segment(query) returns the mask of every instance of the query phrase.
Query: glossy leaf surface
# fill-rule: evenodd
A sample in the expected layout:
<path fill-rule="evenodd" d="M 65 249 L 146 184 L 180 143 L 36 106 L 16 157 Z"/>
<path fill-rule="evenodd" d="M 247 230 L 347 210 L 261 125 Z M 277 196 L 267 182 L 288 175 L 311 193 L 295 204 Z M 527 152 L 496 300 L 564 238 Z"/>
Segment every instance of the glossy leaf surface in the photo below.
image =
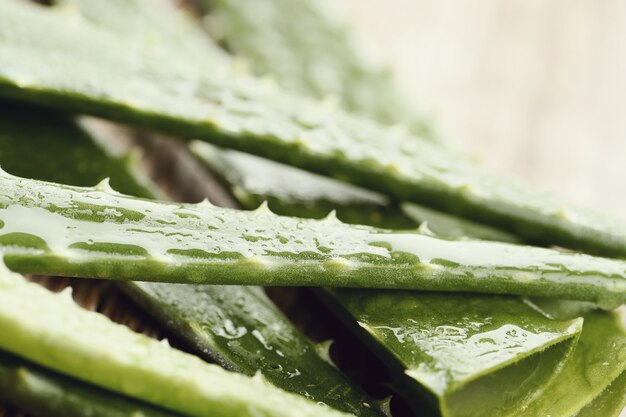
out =
<path fill-rule="evenodd" d="M 54 7 L 42 7 L 10 0 L 0 3 L 0 85 L 0 93 L 4 96 L 106 117 L 257 154 L 375 189 L 399 199 L 420 203 L 510 230 L 528 241 L 571 247 L 609 256 L 626 256 L 626 231 L 623 224 L 567 205 L 553 196 L 484 169 L 471 160 L 442 147 L 412 137 L 402 130 L 382 127 L 365 119 L 351 116 L 334 107 L 284 94 L 271 85 L 238 73 L 222 59 L 216 58 L 209 67 L 194 59 L 183 59 L 180 53 L 171 53 L 145 38 L 132 43 L 130 48 L 123 34 L 93 24 L 79 15 Z"/>
<path fill-rule="evenodd" d="M 278 387 L 332 407 L 361 416 L 383 416 L 377 404 L 360 389 L 350 383 L 333 364 L 322 358 L 313 344 L 300 333 L 267 297 L 260 287 L 220 286 L 129 282 L 124 284 L 129 294 L 177 335 L 181 337 L 202 357 L 215 360 L 223 367 L 250 375 L 260 372 L 267 381 Z"/>
<path fill-rule="evenodd" d="M 318 286 L 413 289 L 521 294 L 595 301 L 609 306 L 626 301 L 626 262 L 546 249 L 483 241 L 447 240 L 418 233 L 403 233 L 341 223 L 337 219 L 312 220 L 277 216 L 264 208 L 251 212 L 214 207 L 206 202 L 198 204 L 177 204 L 129 197 L 111 190 L 107 183 L 91 188 L 73 187 L 15 177 L 3 172 L 0 176 L 0 244 L 4 249 L 6 265 L 18 272 L 53 275 L 213 284 Z"/>
<path fill-rule="evenodd" d="M 556 398 L 567 398 L 560 405 L 568 404 L 570 412 L 590 400 L 611 381 L 597 381 L 564 397 L 551 386 L 568 390 L 570 377 L 558 374 L 559 368 L 568 363 L 568 353 L 576 343 L 581 324 L 566 321 L 587 312 L 593 305 L 542 300 L 539 305 L 563 321 L 553 321 L 519 299 L 458 294 L 421 293 L 338 289 L 323 296 L 350 328 L 361 327 L 357 332 L 396 372 L 397 388 L 410 399 L 425 386 L 437 409 L 446 416 L 513 415 L 528 407 L 529 402 L 547 405 Z M 335 201 L 339 216 L 353 202 L 356 207 L 363 200 L 358 190 L 351 190 L 342 185 L 336 187 L 331 181 L 254 157 L 230 151 L 223 151 L 205 144 L 194 143 L 193 149 L 210 168 L 222 176 L 244 207 L 253 199 L 276 199 L 283 202 L 282 206 L 307 215 L 308 207 L 317 207 L 318 202 Z M 412 205 L 416 216 L 428 216 L 429 229 L 445 231 L 449 235 L 483 237 L 481 230 L 456 219 Z M 605 329 L 605 345 L 593 347 L 610 357 L 613 347 L 609 329 Z M 592 319 L 586 326 L 586 341 L 593 332 L 588 326 L 601 331 L 603 325 Z M 551 409 L 549 414 L 555 417 L 570 414 Z M 580 348 L 575 362 L 585 361 Z M 569 336 L 564 345 L 548 347 Z M 557 372 L 557 379 L 549 385 L 552 372 Z M 568 323 L 576 328 L 574 332 L 566 330 Z M 316 216 L 316 210 L 309 210 L 308 216 Z M 508 390 L 517 394 L 504 396 Z M 572 364 L 567 369 L 575 369 L 578 365 Z M 587 360 L 595 355 L 587 354 Z M 288 180 L 295 179 L 296 185 Z"/>
<path fill-rule="evenodd" d="M 445 416 L 499 416 L 514 415 L 526 406 L 558 372 L 575 344 L 582 327 L 582 320 L 558 321 L 551 320 L 515 298 L 441 293 L 424 294 L 412 292 L 349 290 L 333 291 L 329 303 L 350 327 L 355 320 L 362 329 L 357 332 L 396 372 L 396 384 L 403 384 L 420 392 L 415 382 L 427 389 L 427 395 Z M 513 389 L 514 393 L 503 395 Z"/>
<path fill-rule="evenodd" d="M 196 357 L 174 349 L 165 344 L 112 322 L 103 315 L 85 310 L 76 305 L 67 294 L 54 294 L 36 284 L 28 282 L 5 268 L 0 274 L 0 327 L 4 334 L 0 341 L 0 348 L 67 375 L 129 396 L 191 416 L 221 417 L 334 416 L 346 415 L 274 387 L 260 378 L 252 378 L 226 371 L 216 365 L 209 364 Z"/>
<path fill-rule="evenodd" d="M 127 282 L 122 286 L 129 294 L 165 325 L 172 333 L 181 338 L 202 357 L 216 361 L 226 368 L 250 375 L 261 372 L 270 383 L 286 390 L 307 396 L 317 402 L 323 402 L 338 409 L 364 416 L 381 415 L 370 398 L 346 379 L 335 367 L 317 354 L 316 349 L 271 302 L 260 288 L 252 287 L 223 286 L 174 285 L 139 282 Z M 0 116 L 0 164 L 16 170 L 27 177 L 78 185 L 92 184 L 108 176 L 123 191 L 142 196 L 154 194 L 154 186 L 144 187 L 135 180 L 134 171 L 126 163 L 107 154 L 109 144 L 103 136 L 100 147 L 93 140 L 95 131 L 84 132 L 68 116 L 27 106 L 12 106 L 2 105 Z M 53 408 L 44 413 L 44 405 L 66 407 L 76 404 L 76 414 L 87 415 L 81 401 L 81 394 L 66 399 L 61 396 L 46 403 L 34 400 L 40 396 L 34 385 L 25 384 L 20 397 L 27 403 L 39 404 L 43 414 L 70 415 Z M 27 162 L 22 158 L 27 154 Z"/>

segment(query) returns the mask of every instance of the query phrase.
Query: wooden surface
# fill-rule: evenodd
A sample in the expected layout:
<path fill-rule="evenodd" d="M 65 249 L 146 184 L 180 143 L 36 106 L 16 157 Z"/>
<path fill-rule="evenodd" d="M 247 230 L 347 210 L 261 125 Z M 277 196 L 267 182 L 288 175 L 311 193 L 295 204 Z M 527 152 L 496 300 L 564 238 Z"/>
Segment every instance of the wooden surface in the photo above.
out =
<path fill-rule="evenodd" d="M 366 40 L 385 53 L 397 68 L 399 80 L 419 106 L 434 112 L 441 132 L 446 139 L 484 157 L 487 164 L 504 171 L 516 173 L 545 188 L 561 194 L 578 203 L 614 213 L 626 220 L 626 1 L 620 0 L 342 0 Z"/>

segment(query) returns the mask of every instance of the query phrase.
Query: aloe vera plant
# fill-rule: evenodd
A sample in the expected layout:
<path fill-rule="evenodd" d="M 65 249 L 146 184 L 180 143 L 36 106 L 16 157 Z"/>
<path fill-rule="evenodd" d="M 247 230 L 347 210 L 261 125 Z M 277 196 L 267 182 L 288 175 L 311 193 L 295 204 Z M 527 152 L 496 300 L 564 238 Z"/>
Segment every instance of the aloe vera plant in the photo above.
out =
<path fill-rule="evenodd" d="M 608 408 L 618 409 L 620 396 L 619 379 L 613 384 L 614 377 L 623 373 L 624 364 L 618 359 L 624 350 L 624 330 L 611 313 L 581 311 L 581 303 L 535 300 L 534 307 L 516 299 L 457 294 L 418 293 L 340 289 L 320 294 L 350 328 L 361 327 L 355 332 L 395 370 L 397 389 L 410 399 L 424 387 L 438 410 L 445 416 L 510 415 L 525 410 L 526 415 L 572 416 L 610 384 L 615 392 L 606 392 L 607 399 L 599 398 Z M 213 171 L 218 173 L 242 205 L 249 208 L 259 199 L 276 200 L 284 215 L 295 212 L 313 217 L 318 214 L 317 202 L 335 201 L 338 213 L 344 213 L 353 200 L 356 207 L 363 203 L 361 190 L 348 188 L 297 170 L 236 152 L 220 150 L 202 143 L 194 143 L 192 149 Z M 452 236 L 483 236 L 472 224 L 426 211 L 430 227 Z M 581 322 L 567 321 L 582 315 L 586 316 L 583 337 L 577 345 Z M 502 392 L 517 384 L 515 396 L 501 396 Z M 564 366 L 564 371 L 551 381 L 551 375 Z M 284 182 L 283 178 L 295 179 L 297 186 Z M 379 200 L 370 200 L 372 208 L 383 203 Z M 418 218 L 425 209 L 414 206 Z M 595 409 L 593 402 L 586 407 Z M 546 317 L 562 320 L 554 322 Z M 587 310 L 594 307 L 582 305 Z M 541 334 L 548 337 L 541 341 Z M 591 380 L 584 374 L 592 374 Z"/>
<path fill-rule="evenodd" d="M 283 389 L 300 394 L 338 409 L 364 416 L 380 416 L 376 402 L 348 381 L 327 359 L 319 355 L 315 346 L 298 331 L 273 304 L 259 287 L 172 285 L 142 282 L 129 282 L 121 287 L 161 322 L 175 335 L 182 339 L 201 357 L 216 361 L 225 368 L 253 375 L 260 371 L 269 382 Z M 68 184 L 89 184 L 110 175 L 120 189 L 142 197 L 157 194 L 154 184 L 141 186 L 136 177 L 137 167 L 132 167 L 107 153 L 110 145 L 103 136 L 99 147 L 93 138 L 97 132 L 92 128 L 84 132 L 69 116 L 30 107 L 3 104 L 0 121 L 0 164 L 16 169 L 23 175 L 33 178 L 58 181 Z M 37 391 L 29 390 L 32 385 L 26 385 L 23 394 L 24 401 L 45 406 L 41 401 L 28 401 L 29 395 L 39 398 Z M 81 413 L 82 404 L 79 394 L 76 398 L 77 413 Z M 29 163 L 25 164 L 19 155 L 29 155 Z M 56 411 L 48 409 L 47 415 Z M 58 400 L 63 405 L 64 397 Z"/>
<path fill-rule="evenodd" d="M 150 417 L 175 417 L 181 415 L 157 408 L 63 376 L 27 362 L 15 356 L 0 351 L 0 402 L 10 405 L 35 417 L 47 417 L 52 415 L 68 417 L 135 417 L 139 416 Z"/>
<path fill-rule="evenodd" d="M 335 2 L 327 1 L 275 0 L 263 1 L 197 0 L 206 13 L 204 20 L 205 26 L 210 34 L 231 53 L 246 63 L 254 73 L 260 76 L 270 76 L 286 89 L 303 95 L 321 99 L 331 98 L 338 101 L 343 108 L 372 118 L 384 124 L 406 123 L 411 130 L 428 138 L 434 138 L 432 128 L 425 117 L 418 116 L 398 86 L 391 68 L 364 48 L 356 32 Z"/>
<path fill-rule="evenodd" d="M 0 241 L 6 264 L 17 272 L 53 275 L 196 283 L 255 285 L 299 285 L 469 291 L 518 294 L 595 301 L 607 306 L 623 303 L 626 299 L 626 262 L 546 249 L 483 241 L 447 240 L 415 232 L 405 233 L 345 224 L 333 218 L 311 220 L 276 216 L 265 208 L 250 212 L 215 207 L 206 202 L 198 204 L 176 204 L 135 198 L 117 193 L 105 181 L 94 188 L 72 187 L 16 177 L 2 171 L 0 175 Z"/>
<path fill-rule="evenodd" d="M 0 69 L 0 94 L 13 98 L 102 116 L 190 138 L 194 137 L 228 147 L 247 151 L 376 189 L 399 199 L 417 202 L 507 229 L 534 243 L 556 244 L 611 256 L 626 256 L 626 232 L 623 225 L 569 206 L 551 195 L 537 191 L 515 181 L 489 172 L 468 159 L 449 150 L 412 137 L 399 129 L 385 128 L 371 122 L 313 102 L 282 93 L 275 88 L 250 77 L 238 74 L 221 59 L 215 59 L 210 69 L 192 59 L 185 61 L 180 54 L 152 48 L 144 42 L 134 45 L 135 54 L 127 54 L 124 36 L 52 7 L 45 8 L 13 1 L 4 1 L 0 6 L 0 60 L 5 63 Z M 95 54 L 94 50 L 108 50 L 107 54 Z"/>
<path fill-rule="evenodd" d="M 196 357 L 174 349 L 165 344 L 112 322 L 105 316 L 79 308 L 68 296 L 51 293 L 37 284 L 26 282 L 22 277 L 5 269 L 0 274 L 0 326 L 3 330 L 3 336 L 0 340 L 0 348 L 19 355 L 38 364 L 95 385 L 191 416 L 336 416 L 347 415 L 278 389 L 259 378 L 252 378 L 226 371 L 219 366 L 206 363 Z"/>

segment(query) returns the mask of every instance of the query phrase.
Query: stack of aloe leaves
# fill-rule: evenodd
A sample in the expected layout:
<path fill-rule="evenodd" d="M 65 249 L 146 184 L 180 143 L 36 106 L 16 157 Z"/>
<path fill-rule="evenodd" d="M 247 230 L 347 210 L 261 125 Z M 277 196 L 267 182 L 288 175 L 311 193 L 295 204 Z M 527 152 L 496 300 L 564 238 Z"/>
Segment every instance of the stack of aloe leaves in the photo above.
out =
<path fill-rule="evenodd" d="M 65 0 L 43 5 L 25 0 L 3 0 L 0 5 L 0 246 L 6 267 L 0 271 L 0 403 L 33 416 L 407 416 L 618 416 L 626 403 L 626 336 L 623 306 L 626 292 L 626 225 L 569 205 L 551 195 L 481 167 L 474 160 L 440 143 L 426 122 L 402 98 L 388 71 L 364 59 L 344 22 L 320 4 L 298 0 L 233 1 L 198 0 L 193 15 L 166 0 Z M 109 293 L 125 294 L 117 308 L 135 307 L 158 332 L 152 338 L 75 304 L 77 284 L 94 288 L 109 283 Z M 172 202 L 149 176 L 169 179 L 168 191 L 181 188 L 208 198 L 198 203 Z M 19 275 L 67 277 L 72 286 L 56 295 Z M 150 147 L 161 140 L 166 158 L 173 149 L 183 154 L 174 168 L 150 160 Z M 338 340 L 336 350 L 316 336 L 314 326 Z M 276 305 L 289 297 L 297 297 L 285 315 Z M 309 287 L 299 291 L 264 291 L 274 286 Z M 158 135 L 174 136 L 186 141 L 162 140 Z"/>

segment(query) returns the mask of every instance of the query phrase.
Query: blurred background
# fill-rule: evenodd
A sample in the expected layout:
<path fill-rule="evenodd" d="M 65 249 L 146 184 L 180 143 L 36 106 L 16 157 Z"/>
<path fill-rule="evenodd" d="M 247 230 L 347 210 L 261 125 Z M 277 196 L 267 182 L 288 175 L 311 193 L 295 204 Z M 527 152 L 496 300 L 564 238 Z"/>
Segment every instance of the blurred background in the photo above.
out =
<path fill-rule="evenodd" d="M 613 213 L 626 220 L 626 2 L 622 0 L 509 0 L 505 2 L 491 0 L 341 0 L 363 38 L 395 66 L 399 81 L 419 108 L 432 114 L 443 139 L 480 156 L 487 165 L 525 177 L 528 181 L 566 197 L 573 202 Z"/>

